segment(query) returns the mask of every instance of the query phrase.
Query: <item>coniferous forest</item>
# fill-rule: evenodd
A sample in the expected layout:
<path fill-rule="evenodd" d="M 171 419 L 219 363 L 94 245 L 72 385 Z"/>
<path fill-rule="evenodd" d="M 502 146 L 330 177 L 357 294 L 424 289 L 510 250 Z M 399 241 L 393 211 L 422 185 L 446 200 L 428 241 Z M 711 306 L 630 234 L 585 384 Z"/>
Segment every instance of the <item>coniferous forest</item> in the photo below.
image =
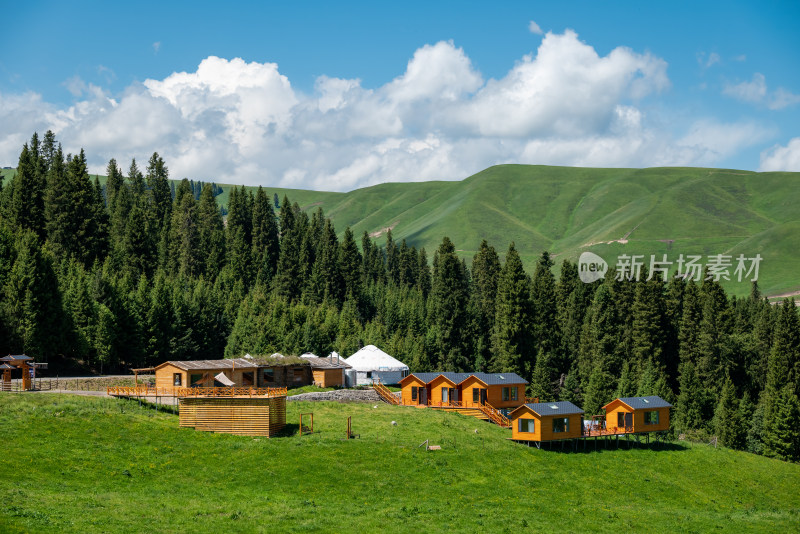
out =
<path fill-rule="evenodd" d="M 723 445 L 783 459 L 800 460 L 800 320 L 793 300 L 771 306 L 754 285 L 748 298 L 729 297 L 715 280 L 617 280 L 613 273 L 593 284 L 581 283 L 576 265 L 564 260 L 556 280 L 551 257 L 543 251 L 533 273 L 526 273 L 513 243 L 482 243 L 471 264 L 457 257 L 455 245 L 445 236 L 433 253 L 393 239 L 390 231 L 375 241 L 366 234 L 356 237 L 348 227 L 339 235 L 320 207 L 310 213 L 260 187 L 255 192 L 233 187 L 225 212 L 217 204 L 218 185 L 170 181 L 166 162 L 155 152 L 146 163 L 131 162 L 125 171 L 113 158 L 108 162 L 105 185 L 89 178 L 85 154 L 64 154 L 52 131 L 22 146 L 15 179 L 0 186 L 0 353 L 26 353 L 49 363 L 53 372 L 121 372 L 170 360 L 209 359 L 278 352 L 350 355 L 365 344 L 374 344 L 407 363 L 413 371 L 461 371 L 516 372 L 531 382 L 528 396 L 575 402 L 590 416 L 615 397 L 658 394 L 674 405 L 672 422 L 675 432 L 717 436 Z"/>

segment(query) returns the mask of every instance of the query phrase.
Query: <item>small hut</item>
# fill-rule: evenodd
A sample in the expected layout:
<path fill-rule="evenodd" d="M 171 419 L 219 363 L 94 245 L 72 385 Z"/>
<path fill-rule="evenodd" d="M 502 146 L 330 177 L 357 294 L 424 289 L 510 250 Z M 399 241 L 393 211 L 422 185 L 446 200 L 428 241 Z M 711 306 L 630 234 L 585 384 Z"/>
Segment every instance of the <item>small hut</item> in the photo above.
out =
<path fill-rule="evenodd" d="M 618 433 L 638 433 L 662 431 L 669 430 L 670 422 L 670 411 L 671 405 L 659 396 L 647 396 L 643 397 L 629 397 L 616 399 L 603 407 L 606 413 L 606 430 L 616 429 Z"/>
<path fill-rule="evenodd" d="M 286 394 L 282 395 L 250 397 L 241 396 L 221 397 L 200 396 L 180 398 L 179 423 L 181 427 L 190 427 L 202 431 L 216 432 L 250 436 L 261 436 L 272 437 L 286 425 Z"/>
<path fill-rule="evenodd" d="M 578 438 L 582 436 L 582 416 L 585 412 L 567 400 L 558 402 L 538 403 L 525 404 L 512 411 L 510 415 L 513 440 L 541 442 Z"/>
<path fill-rule="evenodd" d="M 309 352 L 300 356 L 310 364 L 313 378 L 314 385 L 321 387 L 340 387 L 345 385 L 345 370 L 352 368 L 333 351 L 327 358 L 319 357 Z"/>

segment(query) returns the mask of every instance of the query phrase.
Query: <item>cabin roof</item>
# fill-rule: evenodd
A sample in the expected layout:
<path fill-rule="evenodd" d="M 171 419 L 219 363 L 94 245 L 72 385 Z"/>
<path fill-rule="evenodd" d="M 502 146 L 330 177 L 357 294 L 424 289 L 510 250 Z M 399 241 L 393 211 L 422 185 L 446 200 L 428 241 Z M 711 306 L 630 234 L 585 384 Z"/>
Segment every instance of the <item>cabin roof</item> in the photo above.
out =
<path fill-rule="evenodd" d="M 302 355 L 301 358 L 308 361 L 310 364 L 312 369 L 349 369 L 352 367 L 341 359 L 339 360 L 328 358 L 319 357 L 314 355 Z"/>
<path fill-rule="evenodd" d="M 528 382 L 515 373 L 484 373 L 480 372 L 470 373 L 466 372 L 462 373 L 450 372 L 429 372 L 425 373 L 413 373 L 407 376 L 413 376 L 428 384 L 440 376 L 443 376 L 456 384 L 460 384 L 469 378 L 473 376 L 487 385 L 522 384 L 527 384 Z"/>
<path fill-rule="evenodd" d="M 634 410 L 661 408 L 672 408 L 671 404 L 667 402 L 659 396 L 646 396 L 642 397 L 628 397 L 616 399 L 622 402 Z M 610 403 L 603 407 L 604 409 L 612 403 Z"/>
<path fill-rule="evenodd" d="M 584 414 L 584 411 L 569 401 L 560 401 L 556 402 L 530 403 L 523 405 L 540 416 Z M 519 407 L 512 414 L 521 408 L 523 407 Z"/>
<path fill-rule="evenodd" d="M 249 359 L 241 358 L 236 359 L 206 360 L 182 361 L 168 361 L 163 363 L 156 367 L 157 369 L 169 364 L 183 370 L 210 370 L 240 368 L 256 369 L 260 366 Z"/>

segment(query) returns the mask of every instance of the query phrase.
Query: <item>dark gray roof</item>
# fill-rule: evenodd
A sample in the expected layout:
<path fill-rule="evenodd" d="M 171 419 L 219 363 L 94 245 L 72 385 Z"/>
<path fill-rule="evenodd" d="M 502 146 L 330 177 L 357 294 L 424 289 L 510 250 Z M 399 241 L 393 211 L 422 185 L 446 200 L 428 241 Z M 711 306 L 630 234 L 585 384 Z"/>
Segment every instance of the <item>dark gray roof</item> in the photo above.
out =
<path fill-rule="evenodd" d="M 474 376 L 488 385 L 517 384 L 527 384 L 528 382 L 520 377 L 515 373 L 485 373 L 479 372 L 471 373 L 465 372 L 461 373 L 451 372 L 428 372 L 426 373 L 413 373 L 409 376 L 413 375 L 427 384 L 440 376 L 444 376 L 456 384 L 459 384 L 471 376 Z"/>
<path fill-rule="evenodd" d="M 509 384 L 528 384 L 528 381 L 527 381 L 515 373 L 511 372 L 507 373 L 471 373 L 488 385 Z"/>
<path fill-rule="evenodd" d="M 569 401 L 560 401 L 556 402 L 536 403 L 529 403 L 524 405 L 540 416 L 565 415 L 578 414 L 583 414 L 584 411 Z"/>
<path fill-rule="evenodd" d="M 623 402 L 635 410 L 653 408 L 670 408 L 673 406 L 658 396 L 646 396 L 644 397 L 632 397 L 620 398 L 619 400 Z"/>

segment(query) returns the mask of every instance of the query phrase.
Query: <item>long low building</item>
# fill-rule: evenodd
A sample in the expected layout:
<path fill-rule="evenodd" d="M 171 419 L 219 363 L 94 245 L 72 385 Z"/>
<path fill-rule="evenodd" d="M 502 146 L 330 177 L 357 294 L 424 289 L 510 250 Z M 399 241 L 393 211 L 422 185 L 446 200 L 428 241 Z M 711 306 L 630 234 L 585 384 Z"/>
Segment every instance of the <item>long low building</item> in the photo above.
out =
<path fill-rule="evenodd" d="M 310 363 L 299 358 L 275 358 L 266 359 L 260 358 L 245 358 L 210 360 L 178 361 L 167 361 L 155 367 L 156 388 L 195 387 L 297 387 L 312 384 L 312 372 Z"/>

